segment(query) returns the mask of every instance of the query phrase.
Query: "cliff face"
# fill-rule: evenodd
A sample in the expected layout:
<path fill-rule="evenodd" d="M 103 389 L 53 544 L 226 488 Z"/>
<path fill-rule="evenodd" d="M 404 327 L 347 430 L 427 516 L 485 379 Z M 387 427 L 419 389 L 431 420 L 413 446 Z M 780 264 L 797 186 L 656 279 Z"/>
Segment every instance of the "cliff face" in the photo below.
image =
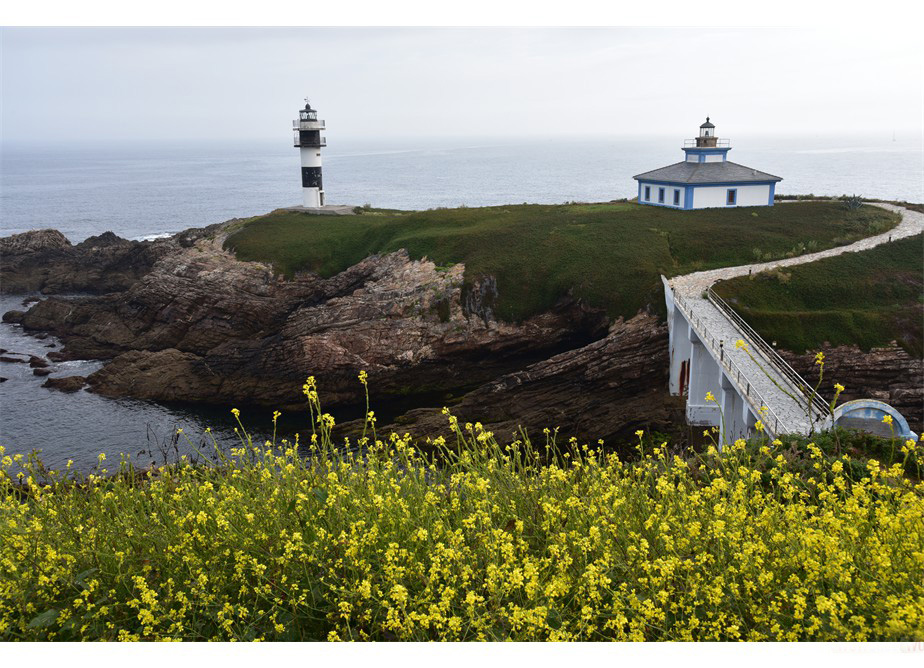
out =
<path fill-rule="evenodd" d="M 242 262 L 221 248 L 225 227 L 213 226 L 153 242 L 128 242 L 109 233 L 74 246 L 56 231 L 33 232 L 0 240 L 4 292 L 97 292 L 98 296 L 45 298 L 26 312 L 12 311 L 3 316 L 33 331 L 54 333 L 66 344 L 56 359 L 99 358 L 108 362 L 87 380 L 92 390 L 106 396 L 201 402 L 224 405 L 256 404 L 281 409 L 303 408 L 301 387 L 308 375 L 317 376 L 326 408 L 362 405 L 364 397 L 356 374 L 366 369 L 380 424 L 393 415 L 391 428 L 429 436 L 446 431 L 446 421 L 438 409 L 447 403 L 462 421 L 480 421 L 504 438 L 522 425 L 534 436 L 547 426 L 584 440 L 624 436 L 640 426 L 666 432 L 683 421 L 682 403 L 667 396 L 668 347 L 666 326 L 647 313 L 610 324 L 603 313 L 566 298 L 549 311 L 518 324 L 497 321 L 491 309 L 497 288 L 491 276 L 464 287 L 464 265 L 439 270 L 432 262 L 411 260 L 405 251 L 370 257 L 329 279 L 306 273 L 287 281 L 261 263 Z M 883 397 L 920 426 L 922 403 L 922 365 L 896 348 L 863 353 L 853 349 L 829 350 L 826 377 L 848 386 L 848 395 Z M 787 357 L 807 377 L 812 377 L 812 355 Z"/>
<path fill-rule="evenodd" d="M 32 331 L 49 331 L 61 337 L 67 346 L 59 357 L 110 359 L 105 367 L 87 379 L 93 390 L 102 394 L 160 400 L 200 401 L 219 404 L 254 403 L 277 407 L 301 404 L 300 387 L 308 375 L 319 376 L 328 405 L 358 403 L 362 389 L 355 377 L 364 368 L 377 395 L 413 404 L 412 396 L 469 389 L 560 352 L 582 346 L 607 334 L 604 314 L 565 299 L 551 311 L 514 325 L 493 319 L 489 302 L 494 287 L 489 278 L 463 291 L 463 265 L 441 270 L 429 261 L 411 261 L 404 251 L 369 258 L 328 280 L 307 273 L 285 281 L 264 264 L 240 262 L 221 248 L 220 239 L 203 236 L 173 243 L 151 267 L 125 289 L 97 297 L 45 299 L 25 313 L 12 312 L 5 316 Z M 52 271 L 45 284 L 62 283 Z M 124 256 L 136 245 L 125 241 Z M 49 255 L 44 247 L 34 255 Z"/>

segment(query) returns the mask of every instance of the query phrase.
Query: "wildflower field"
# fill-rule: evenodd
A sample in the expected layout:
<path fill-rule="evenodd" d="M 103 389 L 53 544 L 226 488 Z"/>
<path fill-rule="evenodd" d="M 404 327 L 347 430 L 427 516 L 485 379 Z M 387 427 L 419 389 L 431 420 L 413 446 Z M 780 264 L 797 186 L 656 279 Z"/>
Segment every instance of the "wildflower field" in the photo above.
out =
<path fill-rule="evenodd" d="M 4 455 L 0 469 L 0 639 L 5 640 L 854 640 L 924 640 L 924 490 L 920 443 L 880 442 L 883 462 L 849 453 L 834 434 L 810 444 L 796 439 L 743 441 L 702 452 L 677 452 L 639 432 L 638 457 L 626 462 L 597 444 L 559 443 L 550 431 L 535 445 L 526 436 L 504 445 L 480 425 L 461 425 L 446 412 L 453 436 L 415 445 L 406 437 L 379 438 L 370 413 L 365 436 L 348 448 L 331 443 L 332 416 L 322 413 L 313 381 L 306 385 L 314 431 L 309 443 L 250 444 L 241 426 L 242 447 L 218 455 L 215 466 L 193 466 L 184 461 L 148 471 L 133 470 L 127 463 L 86 476 L 44 470 L 36 458 Z"/>

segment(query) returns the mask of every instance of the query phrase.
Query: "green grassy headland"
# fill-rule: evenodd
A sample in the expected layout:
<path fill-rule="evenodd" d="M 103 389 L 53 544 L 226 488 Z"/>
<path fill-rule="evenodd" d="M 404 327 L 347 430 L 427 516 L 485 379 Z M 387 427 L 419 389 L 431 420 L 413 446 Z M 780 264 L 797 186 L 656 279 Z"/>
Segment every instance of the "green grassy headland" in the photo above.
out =
<path fill-rule="evenodd" d="M 851 253 L 780 271 L 768 272 L 718 283 L 715 288 L 765 339 L 777 341 L 780 347 L 799 352 L 817 349 L 826 341 L 834 345 L 857 344 L 864 350 L 896 341 L 910 353 L 919 356 L 923 355 L 922 328 L 924 321 L 924 276 L 921 271 L 924 254 L 924 235 L 917 235 L 858 253 Z"/>
<path fill-rule="evenodd" d="M 254 219 L 228 238 L 225 245 L 241 259 L 268 262 L 287 276 L 303 270 L 330 277 L 370 255 L 407 249 L 413 259 L 428 258 L 440 266 L 465 262 L 467 284 L 486 274 L 496 277 L 499 294 L 496 313 L 505 320 L 516 321 L 548 309 L 569 291 L 593 307 L 605 308 L 611 317 L 630 317 L 647 306 L 663 313 L 659 274 L 671 276 L 695 271 L 795 255 L 844 244 L 891 228 L 899 221 L 896 215 L 868 204 L 850 212 L 839 202 L 797 202 L 768 207 L 682 211 L 621 202 L 598 204 L 550 205 L 517 205 L 404 212 L 370 210 L 354 217 L 322 216 L 279 210 Z"/>

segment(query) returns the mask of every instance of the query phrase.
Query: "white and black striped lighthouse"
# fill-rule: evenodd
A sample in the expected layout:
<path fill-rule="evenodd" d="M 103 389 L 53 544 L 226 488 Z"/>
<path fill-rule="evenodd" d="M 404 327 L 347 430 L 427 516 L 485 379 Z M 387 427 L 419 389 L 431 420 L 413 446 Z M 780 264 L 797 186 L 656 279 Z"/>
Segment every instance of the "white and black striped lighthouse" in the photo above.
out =
<path fill-rule="evenodd" d="M 325 126 L 325 121 L 317 119 L 317 111 L 312 109 L 306 97 L 306 106 L 299 111 L 299 119 L 293 122 L 294 134 L 294 146 L 300 149 L 303 201 L 304 207 L 320 207 L 324 205 L 324 194 L 322 182 L 322 173 L 321 148 L 326 145 L 326 139 L 320 135 Z"/>

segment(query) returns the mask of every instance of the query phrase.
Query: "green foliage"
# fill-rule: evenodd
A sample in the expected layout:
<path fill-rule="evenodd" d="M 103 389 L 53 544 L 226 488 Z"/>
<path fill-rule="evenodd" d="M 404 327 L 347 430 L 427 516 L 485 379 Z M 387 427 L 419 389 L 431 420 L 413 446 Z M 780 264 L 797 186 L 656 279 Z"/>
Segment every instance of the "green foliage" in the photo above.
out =
<path fill-rule="evenodd" d="M 842 199 L 844 203 L 845 208 L 849 210 L 854 210 L 860 208 L 862 205 L 862 198 L 856 195 L 848 196 L 844 195 Z"/>
<path fill-rule="evenodd" d="M 811 263 L 718 283 L 714 288 L 765 340 L 775 340 L 780 347 L 797 352 L 816 350 L 826 342 L 833 345 L 856 344 L 865 350 L 897 341 L 908 352 L 919 357 L 924 353 L 922 330 L 924 326 L 924 276 L 921 271 L 924 254 L 924 236 L 917 235 L 857 253 L 849 253 Z"/>
<path fill-rule="evenodd" d="M 659 274 L 673 275 L 749 262 L 755 245 L 769 257 L 782 257 L 814 242 L 820 250 L 897 224 L 898 216 L 868 205 L 852 212 L 833 202 L 796 203 L 761 209 L 756 221 L 748 208 L 681 211 L 622 202 L 602 204 L 558 205 L 520 205 L 407 212 L 366 211 L 357 217 L 316 216 L 280 210 L 256 219 L 227 239 L 226 247 L 234 250 L 240 259 L 268 262 L 287 276 L 310 270 L 328 278 L 370 255 L 407 249 L 413 259 L 428 258 L 439 265 L 466 263 L 465 280 L 469 285 L 486 274 L 496 277 L 499 295 L 496 311 L 500 318 L 517 321 L 548 309 L 568 293 L 615 316 L 630 317 L 647 306 L 663 313 Z"/>

